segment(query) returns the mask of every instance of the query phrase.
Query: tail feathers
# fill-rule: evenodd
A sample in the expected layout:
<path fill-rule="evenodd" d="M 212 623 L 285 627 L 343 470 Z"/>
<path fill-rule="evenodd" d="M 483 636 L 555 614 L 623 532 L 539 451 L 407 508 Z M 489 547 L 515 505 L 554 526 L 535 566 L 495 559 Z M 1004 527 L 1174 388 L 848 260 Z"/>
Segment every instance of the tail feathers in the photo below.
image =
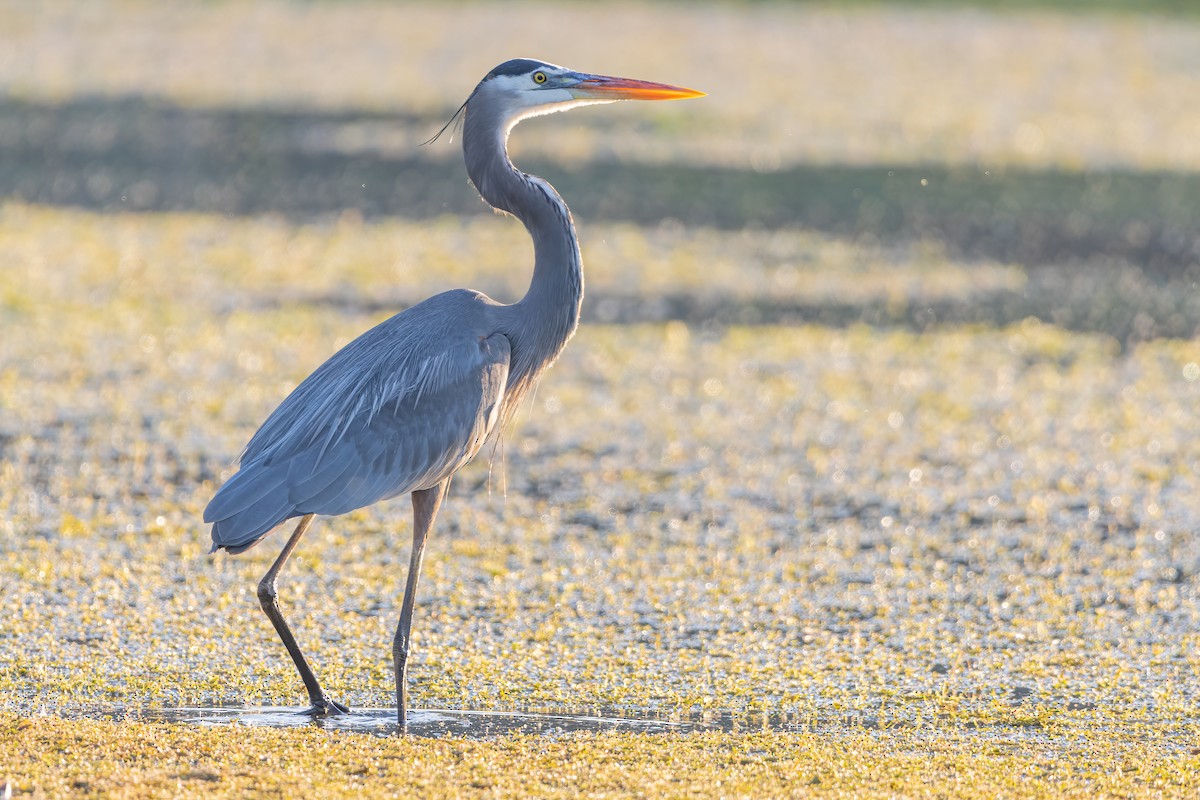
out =
<path fill-rule="evenodd" d="M 205 509 L 203 518 L 205 522 L 214 522 L 237 515 L 264 498 L 280 491 L 287 479 L 287 468 L 281 465 L 265 465 L 260 462 L 245 465 L 221 487 Z"/>
<path fill-rule="evenodd" d="M 289 506 L 284 510 L 266 517 L 256 524 L 247 522 L 239 515 L 229 519 L 216 521 L 212 525 L 212 536 L 213 544 L 209 552 L 214 553 L 222 548 L 231 554 L 238 554 L 252 548 L 285 520 L 302 515 Z"/>
<path fill-rule="evenodd" d="M 221 488 L 205 510 L 204 521 L 212 523 L 213 552 L 222 548 L 233 554 L 242 552 L 253 546 L 284 520 L 299 515 L 283 486 L 287 476 L 287 469 L 249 465 L 238 472 Z"/>

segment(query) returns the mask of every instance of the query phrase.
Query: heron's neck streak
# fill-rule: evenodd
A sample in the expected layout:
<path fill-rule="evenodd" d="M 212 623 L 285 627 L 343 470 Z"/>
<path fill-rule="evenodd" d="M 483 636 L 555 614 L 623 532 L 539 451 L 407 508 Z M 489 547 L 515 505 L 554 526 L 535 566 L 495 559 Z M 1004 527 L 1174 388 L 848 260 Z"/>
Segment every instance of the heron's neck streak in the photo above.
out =
<path fill-rule="evenodd" d="M 489 204 L 516 217 L 524 223 L 533 240 L 535 256 L 533 276 L 528 291 L 522 300 L 508 307 L 508 335 L 514 349 L 509 379 L 510 393 L 518 397 L 529 389 L 540 373 L 552 363 L 577 327 L 583 292 L 582 262 L 571 214 L 564 201 L 546 181 L 517 170 L 508 157 L 506 150 L 507 128 L 482 114 L 472 115 L 469 105 L 464 125 L 464 152 L 468 173 L 477 190 Z"/>

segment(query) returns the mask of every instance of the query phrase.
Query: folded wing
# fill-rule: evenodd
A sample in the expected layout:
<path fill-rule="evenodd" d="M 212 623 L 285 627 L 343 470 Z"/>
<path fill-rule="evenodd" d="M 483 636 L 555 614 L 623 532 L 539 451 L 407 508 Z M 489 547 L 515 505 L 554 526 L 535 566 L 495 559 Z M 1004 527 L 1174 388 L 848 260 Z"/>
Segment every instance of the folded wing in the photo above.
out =
<path fill-rule="evenodd" d="M 212 523 L 213 550 L 224 548 L 234 553 L 250 548 L 283 520 L 308 514 L 338 515 L 390 497 L 436 485 L 473 459 L 500 419 L 511 354 L 509 342 L 503 335 L 457 334 L 422 339 L 420 347 L 404 339 L 403 330 L 387 330 L 384 324 L 337 354 L 299 386 L 271 416 L 247 446 L 240 470 L 223 486 L 205 510 L 204 520 Z"/>

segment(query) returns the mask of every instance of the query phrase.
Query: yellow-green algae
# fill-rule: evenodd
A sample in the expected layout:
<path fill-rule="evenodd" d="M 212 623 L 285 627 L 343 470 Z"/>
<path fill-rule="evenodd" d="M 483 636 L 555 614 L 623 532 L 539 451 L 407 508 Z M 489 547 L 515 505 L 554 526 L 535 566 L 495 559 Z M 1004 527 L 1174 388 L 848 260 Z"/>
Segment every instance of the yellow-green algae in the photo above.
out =
<path fill-rule="evenodd" d="M 700 710 L 771 711 L 821 724 L 926 726 L 942 722 L 1075 736 L 1098 730 L 1177 753 L 1194 741 L 1199 608 L 1192 570 L 1200 440 L 1178 434 L 1193 425 L 1200 389 L 1193 343 L 1158 339 L 1122 351 L 1114 340 L 1029 321 L 1005 328 L 955 327 L 915 333 L 862 326 L 702 329 L 682 325 L 585 326 L 496 453 L 460 475 L 431 545 L 415 631 L 413 694 L 417 706 L 602 708 L 684 715 Z M 332 277 L 323 259 L 302 257 L 310 229 L 272 219 L 227 220 L 199 215 L 106 216 L 11 205 L 0 216 L 10 260 L 0 272 L 8 319 L 23 332 L 0 343 L 0 394 L 6 457 L 0 469 L 0 548 L 6 560 L 1 686 L 5 708 L 53 712 L 213 703 L 298 703 L 299 684 L 253 593 L 277 542 L 239 558 L 209 557 L 200 511 L 263 413 L 339 344 L 383 315 L 356 302 L 322 303 Z M 352 706 L 380 706 L 392 698 L 388 648 L 407 561 L 408 509 L 396 501 L 316 525 L 280 584 L 284 605 L 331 693 Z M 391 222 L 351 223 L 372 246 L 357 258 L 388 271 Z M 453 241 L 427 230 L 428 248 L 485 248 L 497 220 L 461 227 Z M 672 245 L 647 232 L 668 261 Z M 481 279 L 507 271 L 495 262 Z"/>
<path fill-rule="evenodd" d="M 817 734 L 578 735 L 565 738 L 513 737 L 497 741 L 433 740 L 324 733 L 318 729 L 276 730 L 235 727 L 202 730 L 165 725 L 22 717 L 0 714 L 0 745 L 12 762 L 8 777 L 19 796 L 96 795 L 110 797 L 238 796 L 477 797 L 814 797 L 849 798 L 940 797 L 971 798 L 1104 798 L 1192 796 L 1200 789 L 1200 755 L 1163 755 L 1126 742 L 1087 737 L 1062 748 L 1037 744 L 1015 749 L 951 731 L 936 735 L 847 733 L 834 737 Z"/>

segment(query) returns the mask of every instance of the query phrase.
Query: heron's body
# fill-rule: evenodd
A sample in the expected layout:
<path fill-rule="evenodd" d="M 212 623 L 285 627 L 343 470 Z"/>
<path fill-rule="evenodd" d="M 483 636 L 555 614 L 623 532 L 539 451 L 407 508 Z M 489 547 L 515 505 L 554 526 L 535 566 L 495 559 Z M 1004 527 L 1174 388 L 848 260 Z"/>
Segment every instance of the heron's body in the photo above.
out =
<path fill-rule="evenodd" d="M 406 688 L 405 674 L 412 611 L 425 540 L 453 475 L 470 461 L 500 428 L 568 341 L 577 326 L 583 293 L 582 262 L 569 209 L 549 183 L 515 169 L 506 155 L 507 134 L 521 118 L 580 105 L 629 98 L 656 99 L 696 96 L 700 93 L 657 84 L 587 75 L 529 59 L 516 59 L 494 69 L 465 103 L 463 147 L 468 173 L 486 202 L 521 219 L 534 241 L 535 261 L 530 289 L 519 302 L 504 305 L 470 289 L 445 292 L 405 310 L 355 339 L 304 380 L 269 417 L 245 448 L 238 472 L 221 488 L 205 510 L 204 521 L 212 523 L 213 548 L 239 553 L 253 546 L 286 519 L 301 517 L 301 522 L 259 587 L 260 600 L 296 663 L 313 705 L 307 713 L 325 715 L 347 710 L 326 698 L 285 623 L 276 601 L 275 578 L 315 515 L 337 515 L 409 492 L 414 502 L 414 544 L 403 607 L 394 645 L 399 721 L 405 726 Z"/>
<path fill-rule="evenodd" d="M 484 439 L 494 429 L 506 397 L 512 346 L 498 330 L 497 307 L 480 295 L 462 290 L 438 295 L 381 323 L 338 352 L 300 385 L 270 417 L 246 447 L 241 469 L 222 489 L 205 513 L 213 523 L 213 545 L 237 553 L 251 546 L 284 520 L 309 514 L 337 515 L 411 491 L 430 488 L 451 476 L 478 452 Z"/>
<path fill-rule="evenodd" d="M 520 314 L 519 304 L 501 306 L 480 293 L 457 289 L 431 298 L 383 322 L 346 346 L 315 371 L 278 407 L 247 445 L 240 470 L 219 492 L 205 513 L 213 523 L 213 546 L 236 553 L 249 548 L 286 519 L 310 514 L 338 515 L 415 490 L 428 489 L 451 477 L 477 454 L 488 437 L 515 406 L 549 360 L 521 358 L 528 345 L 514 329 Z M 573 324 L 560 333 L 563 345 L 573 330 Z"/>

